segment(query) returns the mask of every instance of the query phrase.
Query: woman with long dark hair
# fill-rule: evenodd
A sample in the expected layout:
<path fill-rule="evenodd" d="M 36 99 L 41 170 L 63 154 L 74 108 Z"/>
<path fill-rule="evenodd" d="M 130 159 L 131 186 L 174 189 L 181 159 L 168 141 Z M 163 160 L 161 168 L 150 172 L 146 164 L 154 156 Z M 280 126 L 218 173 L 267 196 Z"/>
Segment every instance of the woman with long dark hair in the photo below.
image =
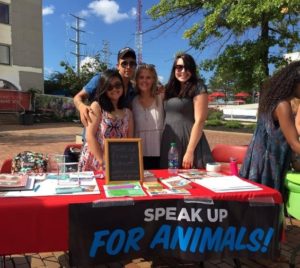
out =
<path fill-rule="evenodd" d="M 191 55 L 184 53 L 177 55 L 174 61 L 171 72 L 170 77 L 165 89 L 165 97 L 164 101 L 165 117 L 164 127 L 161 144 L 161 168 L 168 168 L 168 153 L 171 143 L 175 142 L 179 153 L 179 168 L 205 168 L 207 162 L 213 161 L 210 149 L 204 133 L 203 129 L 208 112 L 208 96 L 206 87 L 198 75 L 195 61 Z"/>
<path fill-rule="evenodd" d="M 264 85 L 260 95 L 257 126 L 250 144 L 243 164 L 240 171 L 240 176 L 271 187 L 283 192 L 283 183 L 286 173 L 290 166 L 291 152 L 293 151 L 300 155 L 300 145 L 298 132 L 295 124 L 295 120 L 291 104 L 292 98 L 300 98 L 300 60 L 289 64 L 273 75 Z"/>
<path fill-rule="evenodd" d="M 102 72 L 96 91 L 95 100 L 90 107 L 92 111 L 89 115 L 91 119 L 86 128 L 86 143 L 85 143 L 80 157 L 79 166 L 79 170 L 84 171 L 92 171 L 103 170 L 104 162 L 103 155 L 104 157 L 104 142 L 105 138 L 122 138 L 133 137 L 133 124 L 132 113 L 126 106 L 124 91 L 124 87 L 121 75 L 119 74 L 118 70 L 112 69 Z"/>

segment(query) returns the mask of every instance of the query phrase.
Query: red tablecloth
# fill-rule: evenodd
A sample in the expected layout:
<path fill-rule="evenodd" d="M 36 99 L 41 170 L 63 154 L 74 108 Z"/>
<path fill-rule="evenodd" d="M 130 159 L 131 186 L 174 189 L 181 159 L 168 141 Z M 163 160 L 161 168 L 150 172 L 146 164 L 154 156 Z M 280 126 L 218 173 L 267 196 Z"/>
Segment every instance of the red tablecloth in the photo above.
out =
<path fill-rule="evenodd" d="M 63 251 L 68 249 L 68 230 L 69 224 L 68 205 L 72 203 L 80 203 L 91 202 L 100 199 L 105 199 L 104 191 L 102 187 L 104 180 L 98 180 L 99 188 L 101 192 L 100 195 L 72 195 L 37 197 L 6 197 L 0 198 L 0 213 L 1 217 L 0 224 L 0 255 L 31 252 Z M 203 187 L 195 185 L 190 191 L 192 197 L 196 197 L 207 198 L 215 200 L 232 200 L 246 202 L 258 200 L 264 200 L 267 202 L 282 203 L 282 199 L 279 192 L 266 186 L 260 185 L 263 190 L 259 191 L 220 193 L 215 193 Z M 181 196 L 175 196 L 151 197 L 150 196 L 133 198 L 136 200 L 172 198 L 185 198 Z M 163 170 L 154 171 L 157 177 L 167 177 L 167 172 Z"/>

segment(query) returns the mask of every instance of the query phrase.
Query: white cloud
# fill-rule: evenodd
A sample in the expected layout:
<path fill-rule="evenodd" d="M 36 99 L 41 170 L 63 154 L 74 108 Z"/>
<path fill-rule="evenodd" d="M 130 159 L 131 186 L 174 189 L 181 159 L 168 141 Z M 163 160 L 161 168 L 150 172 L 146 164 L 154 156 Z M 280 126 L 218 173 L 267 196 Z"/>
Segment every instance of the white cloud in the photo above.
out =
<path fill-rule="evenodd" d="M 137 14 L 137 10 L 134 6 L 133 9 L 132 7 L 130 13 L 132 17 L 135 17 Z"/>
<path fill-rule="evenodd" d="M 90 65 L 87 69 L 91 72 L 95 72 L 97 67 L 99 67 L 99 62 L 95 60 L 96 59 L 88 56 L 86 57 L 80 61 L 80 68 L 81 70 L 83 66 L 87 64 L 91 64 Z"/>
<path fill-rule="evenodd" d="M 89 16 L 90 14 L 91 13 L 87 10 L 81 10 L 78 14 L 79 17 L 84 18 Z"/>
<path fill-rule="evenodd" d="M 47 6 L 43 8 L 42 13 L 44 16 L 53 14 L 54 13 L 55 7 L 52 5 L 48 6 Z"/>
<path fill-rule="evenodd" d="M 105 23 L 110 24 L 114 23 L 118 21 L 130 18 L 131 14 L 130 15 L 126 13 L 121 13 L 119 12 L 119 8 L 120 8 L 117 2 L 109 0 L 97 0 L 92 2 L 87 6 L 90 10 L 90 12 L 102 18 Z"/>
<path fill-rule="evenodd" d="M 164 77 L 162 75 L 158 75 L 158 79 L 162 84 L 164 81 Z"/>
<path fill-rule="evenodd" d="M 51 75 L 52 74 L 55 72 L 53 68 L 49 67 L 44 67 L 44 77 L 49 78 Z"/>
<path fill-rule="evenodd" d="M 80 28 L 84 28 L 86 26 L 86 22 L 81 20 L 80 19 L 79 26 Z"/>

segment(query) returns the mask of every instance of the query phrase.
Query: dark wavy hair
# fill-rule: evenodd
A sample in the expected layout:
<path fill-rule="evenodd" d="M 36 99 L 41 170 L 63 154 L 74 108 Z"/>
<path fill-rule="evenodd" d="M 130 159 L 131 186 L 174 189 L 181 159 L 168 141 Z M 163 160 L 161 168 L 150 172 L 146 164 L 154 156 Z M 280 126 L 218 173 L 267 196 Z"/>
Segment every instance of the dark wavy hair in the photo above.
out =
<path fill-rule="evenodd" d="M 293 97 L 295 88 L 298 83 L 300 83 L 300 61 L 295 61 L 287 65 L 277 72 L 265 82 L 262 89 L 260 93 L 259 110 L 258 108 L 259 114 L 271 114 L 280 101 L 291 99 Z"/>
<path fill-rule="evenodd" d="M 122 109 L 125 108 L 125 101 L 124 84 L 122 78 L 117 69 L 108 69 L 101 73 L 101 76 L 98 83 L 96 92 L 95 97 L 95 101 L 98 101 L 100 105 L 101 109 L 106 110 L 104 111 L 111 112 L 115 110 L 111 101 L 106 94 L 111 85 L 111 82 L 114 77 L 118 78 L 122 84 L 123 89 L 123 93 L 120 98 L 117 105 L 118 109 Z"/>
<path fill-rule="evenodd" d="M 190 55 L 186 53 L 181 53 L 176 56 L 176 57 L 174 61 L 168 83 L 166 85 L 166 91 L 165 95 L 166 99 L 172 98 L 173 97 L 177 97 L 181 98 L 186 97 L 193 97 L 197 88 L 200 84 L 201 87 L 205 86 L 203 81 L 199 76 L 197 72 L 197 67 L 194 58 Z M 177 60 L 181 58 L 183 60 L 185 68 L 190 71 L 191 75 L 191 76 L 188 81 L 187 80 L 184 87 L 181 91 L 180 83 L 175 76 L 175 67 L 177 64 Z"/>

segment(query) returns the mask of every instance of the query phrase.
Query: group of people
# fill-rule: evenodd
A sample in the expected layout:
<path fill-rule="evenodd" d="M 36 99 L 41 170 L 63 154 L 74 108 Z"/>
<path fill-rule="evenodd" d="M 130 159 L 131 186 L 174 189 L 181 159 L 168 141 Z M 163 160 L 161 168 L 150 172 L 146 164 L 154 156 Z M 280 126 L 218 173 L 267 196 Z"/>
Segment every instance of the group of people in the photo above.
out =
<path fill-rule="evenodd" d="M 192 56 L 186 53 L 178 54 L 173 64 L 169 80 L 165 86 L 161 86 L 158 80 L 158 76 L 154 65 L 144 63 L 137 66 L 135 51 L 128 47 L 119 50 L 116 69 L 109 69 L 93 77 L 88 83 L 74 98 L 75 105 L 80 113 L 81 121 L 85 127 L 85 140 L 80 160 L 80 170 L 102 170 L 104 164 L 104 138 L 129 138 L 134 137 L 141 138 L 144 157 L 144 169 L 168 168 L 168 151 L 171 142 L 176 142 L 179 153 L 179 166 L 185 168 L 205 168 L 205 163 L 213 161 L 208 143 L 205 137 L 203 130 L 208 111 L 208 100 L 206 87 L 198 75 L 196 63 Z M 85 104 L 87 99 L 91 99 L 91 105 Z"/>
<path fill-rule="evenodd" d="M 142 139 L 145 169 L 168 168 L 168 153 L 171 143 L 175 142 L 179 153 L 179 168 L 205 168 L 206 164 L 213 161 L 209 146 L 203 130 L 208 113 L 208 98 L 207 89 L 203 81 L 198 75 L 196 62 L 192 56 L 186 53 L 180 53 L 175 57 L 168 82 L 164 86 L 160 85 L 154 65 L 145 63 L 137 65 L 135 51 L 127 46 L 118 52 L 116 69 L 109 69 L 93 77 L 74 98 L 75 105 L 80 113 L 80 118 L 85 128 L 85 140 L 79 163 L 81 170 L 101 170 L 105 169 L 104 154 L 104 138 L 127 138 L 136 137 Z M 265 84 L 260 96 L 257 127 L 250 142 L 245 160 L 240 171 L 240 176 L 270 186 L 282 192 L 284 175 L 289 168 L 292 151 L 300 155 L 300 144 L 299 140 L 300 128 L 300 112 L 293 112 L 291 101 L 296 98 L 300 98 L 300 62 L 296 61 L 289 64 L 273 75 Z M 87 98 L 91 101 L 90 105 L 86 103 Z"/>

